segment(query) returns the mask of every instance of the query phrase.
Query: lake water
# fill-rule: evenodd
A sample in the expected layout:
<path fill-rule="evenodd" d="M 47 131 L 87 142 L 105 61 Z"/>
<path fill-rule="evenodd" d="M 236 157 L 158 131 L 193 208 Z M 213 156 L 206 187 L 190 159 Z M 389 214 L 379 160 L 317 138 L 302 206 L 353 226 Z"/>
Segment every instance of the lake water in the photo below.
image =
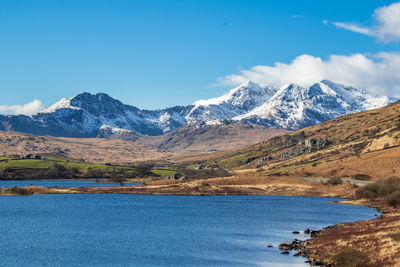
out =
<path fill-rule="evenodd" d="M 17 186 L 18 187 L 23 187 L 32 185 L 36 186 L 51 187 L 57 186 L 58 187 L 94 187 L 98 186 L 102 187 L 107 186 L 120 186 L 120 183 L 98 182 L 94 180 L 0 180 L 0 188 L 11 187 Z M 140 183 L 124 183 L 125 186 L 136 185 Z"/>
<path fill-rule="evenodd" d="M 97 195 L 51 195 L 15 196 L 0 196 L 0 266 L 307 266 L 305 258 L 288 255 L 281 255 L 277 248 L 277 244 L 295 239 L 305 239 L 306 235 L 292 235 L 293 230 L 319 229 L 325 226 L 341 222 L 370 219 L 377 213 L 373 208 L 357 206 L 330 204 L 331 198 L 286 197 L 276 196 L 172 196 L 150 195 L 108 194 Z M 273 248 L 266 247 L 270 243 L 274 244 Z"/>

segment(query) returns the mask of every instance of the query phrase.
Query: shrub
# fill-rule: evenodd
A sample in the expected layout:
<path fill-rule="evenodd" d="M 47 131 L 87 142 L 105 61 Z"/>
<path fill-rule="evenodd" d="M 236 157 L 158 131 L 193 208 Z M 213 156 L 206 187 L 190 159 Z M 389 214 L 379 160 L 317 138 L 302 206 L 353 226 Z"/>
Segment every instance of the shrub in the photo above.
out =
<path fill-rule="evenodd" d="M 400 190 L 399 190 L 385 196 L 384 199 L 385 203 L 393 207 L 396 207 L 400 205 Z"/>
<path fill-rule="evenodd" d="M 368 266 L 369 263 L 368 256 L 364 253 L 356 249 L 349 247 L 347 247 L 343 249 L 335 256 L 334 261 L 335 261 L 337 266 L 346 267 L 363 267 Z"/>
<path fill-rule="evenodd" d="M 31 193 L 30 191 L 24 188 L 13 187 L 10 189 L 11 193 L 19 195 L 30 195 Z"/>
<path fill-rule="evenodd" d="M 343 180 L 339 178 L 335 177 L 331 178 L 326 182 L 329 184 L 334 185 L 338 185 L 343 183 Z"/>
<path fill-rule="evenodd" d="M 380 184 L 378 183 L 372 183 L 374 184 L 369 184 L 364 187 L 366 191 L 367 190 L 373 192 L 377 194 L 378 190 L 380 186 Z"/>
<path fill-rule="evenodd" d="M 88 169 L 85 176 L 88 178 L 103 178 L 105 176 L 105 172 L 103 170 L 92 168 L 88 168 Z"/>
<path fill-rule="evenodd" d="M 356 192 L 356 197 L 359 198 L 376 199 L 374 198 L 383 197 L 386 204 L 394 207 L 400 204 L 400 182 L 396 179 L 392 178 L 382 182 L 373 183 L 363 187 L 359 188 Z"/>
<path fill-rule="evenodd" d="M 390 235 L 391 238 L 395 241 L 396 241 L 400 242 L 400 232 Z"/>
<path fill-rule="evenodd" d="M 210 185 L 210 184 L 204 181 L 203 180 L 200 184 L 201 187 L 209 187 Z"/>
<path fill-rule="evenodd" d="M 371 176 L 366 174 L 356 174 L 352 176 L 352 179 L 361 180 L 370 180 L 371 178 Z"/>
<path fill-rule="evenodd" d="M 385 183 L 381 185 L 380 186 L 377 191 L 377 194 L 380 196 L 385 196 L 390 194 L 394 192 L 395 190 L 396 192 L 396 186 L 393 185 L 388 183 Z"/>
<path fill-rule="evenodd" d="M 377 193 L 370 191 L 367 190 L 363 192 L 363 194 L 362 198 L 367 198 L 365 199 L 373 200 L 377 198 L 378 197 Z"/>
<path fill-rule="evenodd" d="M 378 192 L 377 194 L 380 185 L 376 183 L 372 184 L 369 184 L 363 187 L 359 188 L 356 192 L 356 196 L 357 198 L 361 198 L 374 199 L 378 197 Z"/>
<path fill-rule="evenodd" d="M 152 176 L 156 175 L 155 174 L 151 172 L 151 167 L 145 164 L 138 164 L 134 166 L 136 167 L 135 168 L 136 176 L 141 177 Z"/>
<path fill-rule="evenodd" d="M 312 167 L 316 167 L 319 163 L 315 162 L 311 164 Z"/>

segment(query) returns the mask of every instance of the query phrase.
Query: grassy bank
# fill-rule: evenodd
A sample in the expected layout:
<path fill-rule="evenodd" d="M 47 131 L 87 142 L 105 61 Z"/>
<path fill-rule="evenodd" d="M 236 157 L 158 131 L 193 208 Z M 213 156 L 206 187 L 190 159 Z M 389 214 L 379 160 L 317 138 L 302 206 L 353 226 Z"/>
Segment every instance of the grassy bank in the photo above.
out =
<path fill-rule="evenodd" d="M 104 178 L 108 177 L 119 178 L 127 178 L 153 176 L 160 176 L 152 171 L 150 166 L 139 164 L 132 166 L 119 166 L 107 164 L 95 164 L 75 159 L 55 157 L 54 158 L 34 159 L 26 159 L 15 157 L 0 157 L 0 179 L 8 180 L 25 179 L 60 179 L 83 178 Z"/>

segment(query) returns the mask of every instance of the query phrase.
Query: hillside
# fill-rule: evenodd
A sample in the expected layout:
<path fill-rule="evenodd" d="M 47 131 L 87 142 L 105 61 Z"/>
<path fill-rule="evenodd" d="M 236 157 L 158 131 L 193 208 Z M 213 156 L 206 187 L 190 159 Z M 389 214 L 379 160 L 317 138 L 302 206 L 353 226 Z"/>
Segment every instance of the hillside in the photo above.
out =
<path fill-rule="evenodd" d="M 232 168 L 251 169 L 268 174 L 281 175 L 338 177 L 349 177 L 368 180 L 376 180 L 400 175 L 400 101 L 382 108 L 351 114 L 327 121 L 286 135 L 274 137 L 258 144 L 242 149 L 219 154 L 210 163 Z"/>
<path fill-rule="evenodd" d="M 126 163 L 150 160 L 151 159 L 166 159 L 174 154 L 150 148 L 133 142 L 121 140 L 111 140 L 99 138 L 59 138 L 11 132 L 0 132 L 0 155 L 7 156 L 14 155 L 37 154 L 52 155 L 68 157 L 76 159 L 83 159 L 90 162 L 103 163 Z"/>
<path fill-rule="evenodd" d="M 196 153 L 212 151 L 222 151 L 246 146 L 257 143 L 277 135 L 286 134 L 288 131 L 281 129 L 269 128 L 259 125 L 239 123 L 235 123 L 219 125 L 205 125 L 201 123 L 191 123 L 166 134 L 159 136 L 148 136 L 142 137 L 137 140 L 137 143 L 157 149 L 159 149 L 176 152 L 191 152 Z"/>
<path fill-rule="evenodd" d="M 233 123 L 224 125 L 214 125 L 192 124 L 182 127 L 172 132 L 159 136 L 143 136 L 136 140 L 129 141 L 111 137 L 105 138 L 70 138 L 39 136 L 28 134 L 12 132 L 0 132 L 0 156 L 20 155 L 31 154 L 58 155 L 78 159 L 83 159 L 90 162 L 105 163 L 128 163 L 135 162 L 167 160 L 177 157 L 194 155 L 200 153 L 208 153 L 212 151 L 221 151 L 251 145 L 274 136 L 289 132 L 288 131 L 255 125 Z"/>

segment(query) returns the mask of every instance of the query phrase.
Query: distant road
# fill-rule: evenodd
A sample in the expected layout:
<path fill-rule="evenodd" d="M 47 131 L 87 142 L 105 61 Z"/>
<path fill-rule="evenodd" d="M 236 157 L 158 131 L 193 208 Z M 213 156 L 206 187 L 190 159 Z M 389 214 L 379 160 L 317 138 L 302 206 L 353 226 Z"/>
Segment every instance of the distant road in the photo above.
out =
<path fill-rule="evenodd" d="M 365 186 L 369 184 L 374 183 L 372 182 L 360 180 L 344 179 L 341 180 L 344 182 L 346 182 L 354 184 L 358 186 Z M 302 177 L 304 178 L 299 178 L 301 179 L 316 182 L 327 182 L 332 178 L 316 177 Z"/>

